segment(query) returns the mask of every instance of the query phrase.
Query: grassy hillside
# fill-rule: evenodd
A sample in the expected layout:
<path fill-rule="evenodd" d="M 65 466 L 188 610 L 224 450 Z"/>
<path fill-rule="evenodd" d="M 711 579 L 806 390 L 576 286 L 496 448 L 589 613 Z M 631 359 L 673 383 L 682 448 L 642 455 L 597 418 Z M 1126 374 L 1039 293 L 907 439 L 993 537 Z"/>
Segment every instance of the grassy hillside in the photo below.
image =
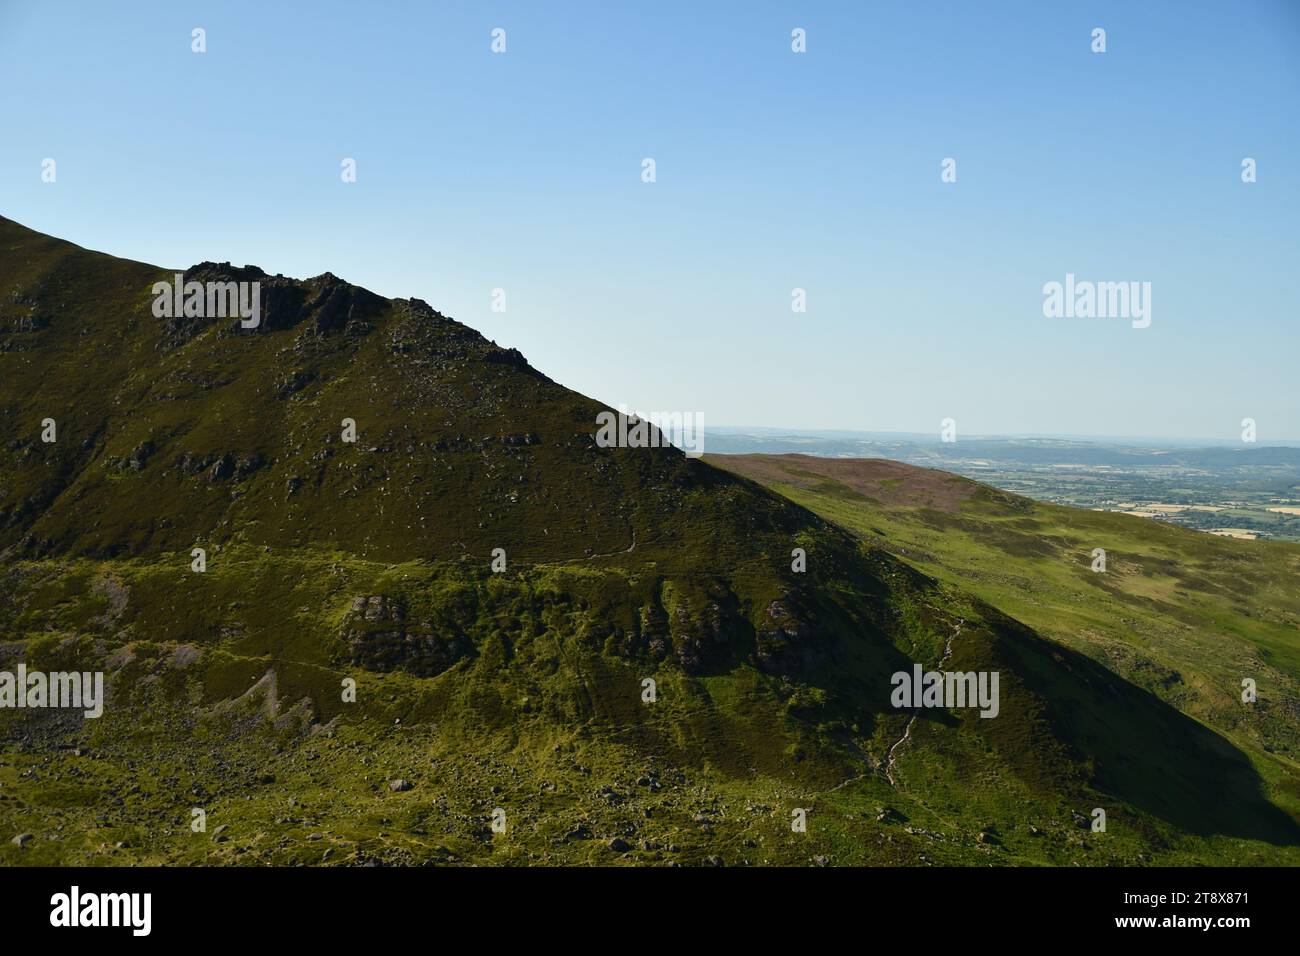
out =
<path fill-rule="evenodd" d="M 1293 860 L 1300 840 L 1292 810 L 1246 740 L 1215 731 L 1106 661 L 1051 639 L 944 570 L 920 566 L 755 483 L 667 449 L 600 449 L 593 438 L 600 405 L 549 380 L 521 357 L 415 300 L 385 300 L 330 275 L 302 281 L 212 262 L 186 270 L 187 279 L 261 281 L 265 305 L 261 327 L 245 331 L 235 319 L 155 319 L 149 289 L 172 272 L 88 251 L 0 219 L 0 651 L 0 670 L 103 670 L 109 690 L 102 718 L 56 709 L 0 710 L 0 863 L 661 863 L 1088 863 Z M 889 705 L 890 675 L 916 662 L 1002 674 L 1001 714 L 898 710 Z M 1078 826 L 1096 806 L 1108 810 L 1106 834 Z M 791 831 L 794 810 L 808 811 L 808 832 Z M 342 419 L 354 419 L 359 441 L 342 441 Z M 791 569 L 794 548 L 808 552 L 807 572 Z M 192 548 L 206 551 L 206 571 L 192 571 Z M 57 441 L 42 441 L 45 418 L 57 422 Z M 206 830 L 190 828 L 194 809 L 207 813 Z"/>
<path fill-rule="evenodd" d="M 928 575 L 979 596 L 1046 637 L 1083 654 L 1216 731 L 1248 754 L 1276 801 L 1293 814 L 1300 805 L 1300 546 L 1284 542 L 1236 541 L 1122 514 L 1078 509 L 1030 501 L 948 473 L 879 460 L 747 455 L 709 457 L 712 464 L 751 478 L 855 532 L 868 545 L 885 548 Z M 1256 680 L 1259 701 L 1249 706 L 1241 699 L 1243 677 Z M 1105 549 L 1106 571 L 1092 571 L 1097 548 Z"/>

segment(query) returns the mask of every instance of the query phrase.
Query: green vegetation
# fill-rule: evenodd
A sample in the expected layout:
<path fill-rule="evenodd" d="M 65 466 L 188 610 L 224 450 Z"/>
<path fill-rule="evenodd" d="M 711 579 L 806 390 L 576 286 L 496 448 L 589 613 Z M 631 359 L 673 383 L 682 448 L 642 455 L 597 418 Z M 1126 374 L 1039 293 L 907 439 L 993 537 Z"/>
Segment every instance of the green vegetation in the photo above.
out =
<path fill-rule="evenodd" d="M 236 319 L 154 319 L 148 290 L 169 272 L 92 253 L 0 220 L 0 669 L 104 670 L 108 699 L 98 720 L 67 709 L 0 710 L 0 864 L 259 863 L 1112 864 L 1297 861 L 1292 686 L 1294 604 L 1273 603 L 1263 578 L 1230 589 L 1229 573 L 1192 572 L 1231 595 L 1183 613 L 1210 616 L 1260 658 L 1261 705 L 1229 722 L 1234 660 L 1226 650 L 1202 664 L 1194 627 L 1169 630 L 1113 660 L 982 586 L 977 551 L 947 566 L 888 537 L 898 512 L 813 471 L 781 479 L 783 496 L 669 449 L 601 449 L 593 441 L 597 404 L 546 379 L 522 359 L 417 301 L 385 300 L 326 275 L 302 282 L 206 262 L 188 278 L 263 282 L 263 326 L 244 332 Z M 1002 674 L 1000 716 L 982 721 L 971 711 L 900 712 L 889 705 L 890 675 L 913 663 Z M 1043 561 L 1043 589 L 1055 586 L 1054 553 L 1033 529 L 1011 520 L 990 529 L 998 573 Z M 1165 570 L 1096 625 L 1124 629 L 1192 587 L 1170 555 Z M 938 544 L 956 538 L 964 511 L 917 505 Z M 910 473 L 891 479 L 890 502 L 932 494 Z M 1158 666 L 1178 667 L 1192 700 L 1164 687 Z M 1107 810 L 1106 833 L 1086 828 L 1093 807 Z M 795 809 L 808 810 L 808 833 L 791 832 Z M 341 441 L 342 419 L 355 419 L 359 441 Z M 808 552 L 807 573 L 791 570 L 793 548 Z M 56 420 L 57 442 L 41 441 L 43 419 Z M 206 571 L 191 571 L 191 549 L 206 551 Z M 207 812 L 206 832 L 190 829 L 193 809 Z M 495 548 L 505 549 L 506 570 L 490 570 Z"/>
<path fill-rule="evenodd" d="M 1300 804 L 1300 546 L 1289 543 L 1225 539 L 1131 516 L 1035 502 L 950 474 L 883 461 L 748 455 L 709 458 L 712 463 L 756 480 L 859 535 L 870 546 L 885 548 L 925 574 L 979 597 L 1051 639 L 1082 654 L 1210 728 L 1247 754 L 1266 785 L 1271 800 L 1294 817 Z M 1242 678 L 1255 679 L 1259 697 L 1253 706 L 1241 703 Z M 1096 548 L 1105 549 L 1106 572 L 1093 572 Z"/>

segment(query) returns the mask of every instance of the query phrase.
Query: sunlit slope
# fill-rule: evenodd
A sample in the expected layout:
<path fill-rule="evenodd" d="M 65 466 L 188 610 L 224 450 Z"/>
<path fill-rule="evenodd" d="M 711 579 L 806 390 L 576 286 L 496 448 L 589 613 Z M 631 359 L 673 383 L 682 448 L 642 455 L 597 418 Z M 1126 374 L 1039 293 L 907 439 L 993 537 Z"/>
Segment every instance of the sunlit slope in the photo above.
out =
<path fill-rule="evenodd" d="M 1294 807 L 1299 795 L 1296 760 L 1300 759 L 1300 546 L 1279 542 L 1235 541 L 1133 516 L 1038 503 L 944 472 L 879 460 L 747 455 L 710 457 L 708 461 L 780 492 L 939 579 L 976 594 L 1053 640 L 1074 648 L 1250 749 L 1257 764 L 1274 778 L 1278 794 Z M 1243 678 L 1255 681 L 1259 698 L 1252 706 L 1242 703 Z M 1105 550 L 1105 573 L 1094 571 L 1096 548 Z"/>

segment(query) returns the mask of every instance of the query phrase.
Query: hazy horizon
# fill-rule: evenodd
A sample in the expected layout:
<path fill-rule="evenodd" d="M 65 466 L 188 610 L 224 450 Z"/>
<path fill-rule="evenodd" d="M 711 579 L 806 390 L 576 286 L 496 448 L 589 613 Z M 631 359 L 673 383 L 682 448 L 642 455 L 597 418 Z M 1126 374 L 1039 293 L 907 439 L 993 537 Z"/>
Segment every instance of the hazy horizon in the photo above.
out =
<path fill-rule="evenodd" d="M 1300 446 L 1300 439 L 1272 439 L 1247 445 L 1239 440 L 1197 436 L 1186 438 L 1150 435 L 1102 435 L 995 432 L 960 436 L 960 440 L 968 441 L 991 440 L 1043 440 L 1069 442 L 1089 442 L 1139 445 L 1148 444 L 1181 448 L 1210 447 L 1245 447 L 1256 448 Z M 707 431 L 734 434 L 801 436 L 840 436 L 850 438 L 909 439 L 941 441 L 938 428 L 931 432 L 903 431 L 884 429 L 871 430 L 784 426 L 719 424 L 715 425 L 706 422 L 702 427 Z"/>

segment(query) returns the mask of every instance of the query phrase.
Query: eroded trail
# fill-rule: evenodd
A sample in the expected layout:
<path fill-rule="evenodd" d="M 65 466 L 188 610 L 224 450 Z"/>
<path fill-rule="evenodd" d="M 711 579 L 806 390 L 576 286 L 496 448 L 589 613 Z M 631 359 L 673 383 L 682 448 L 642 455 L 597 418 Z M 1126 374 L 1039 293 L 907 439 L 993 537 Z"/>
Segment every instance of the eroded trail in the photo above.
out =
<path fill-rule="evenodd" d="M 891 785 L 897 787 L 893 774 L 896 750 L 910 738 L 912 728 L 919 712 L 914 710 L 901 737 L 888 748 L 884 761 L 880 766 L 861 775 L 853 776 L 825 792 L 833 793 L 873 773 L 883 770 L 884 774 Z M 945 641 L 944 651 L 936 668 L 941 670 L 951 656 L 953 643 L 965 624 L 965 620 L 958 620 L 954 626 L 952 632 Z"/>
<path fill-rule="evenodd" d="M 568 559 L 557 563 L 565 564 L 594 561 L 606 557 L 633 552 L 636 546 L 636 532 L 634 527 L 630 529 L 631 542 L 628 548 L 602 553 L 587 555 L 577 558 Z"/>
<path fill-rule="evenodd" d="M 891 786 L 898 786 L 893 774 L 896 751 L 910 739 L 913 727 L 919 715 L 919 710 L 914 709 L 907 723 L 903 734 L 887 751 L 883 766 L 883 771 Z M 953 642 L 960 633 L 964 624 L 964 620 L 960 620 L 954 625 L 952 633 L 946 638 L 944 651 L 935 669 L 940 671 L 951 657 Z"/>

